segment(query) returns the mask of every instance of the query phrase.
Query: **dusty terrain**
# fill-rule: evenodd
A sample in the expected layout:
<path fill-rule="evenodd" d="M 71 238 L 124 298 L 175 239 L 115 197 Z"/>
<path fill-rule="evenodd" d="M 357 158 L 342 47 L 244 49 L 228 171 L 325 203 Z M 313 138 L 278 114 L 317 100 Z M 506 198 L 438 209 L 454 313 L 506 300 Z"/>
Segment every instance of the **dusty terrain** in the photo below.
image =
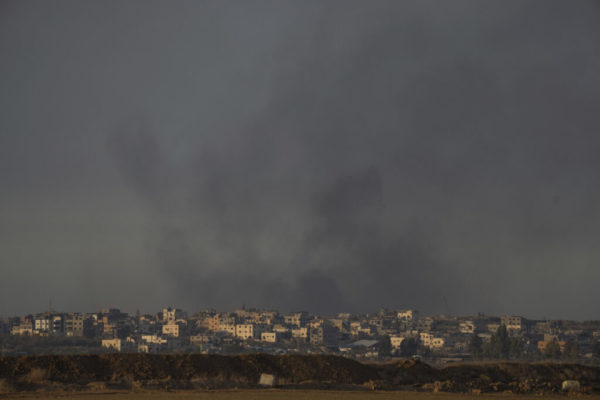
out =
<path fill-rule="evenodd" d="M 229 390 L 194 392 L 160 392 L 126 393 L 115 392 L 78 394 L 16 394 L 4 396 L 0 395 L 0 399 L 37 399 L 48 400 L 52 399 L 77 400 L 141 400 L 145 399 L 154 400 L 276 400 L 280 399 L 291 400 L 359 400 L 363 399 L 382 400 L 473 400 L 477 399 L 494 400 L 532 400 L 531 396 L 520 395 L 492 394 L 476 395 L 448 393 L 400 392 L 368 392 L 334 391 L 280 390 Z M 547 395 L 543 399 L 554 400 L 563 400 L 574 397 L 562 395 Z M 577 396 L 582 400 L 600 400 L 600 396 L 595 395 Z"/>
<path fill-rule="evenodd" d="M 371 391 L 398 391 L 400 393 L 384 395 L 396 396 L 411 391 L 417 392 L 482 394 L 487 393 L 548 395 L 561 393 L 561 385 L 564 380 L 576 380 L 582 385 L 577 393 L 600 394 L 600 367 L 550 363 L 495 363 L 454 365 L 438 369 L 413 359 L 383 364 L 365 364 L 349 359 L 335 356 L 297 355 L 276 356 L 261 354 L 233 356 L 197 355 L 104 354 L 100 355 L 9 357 L 0 358 L 0 394 L 11 395 L 22 393 L 77 393 L 84 395 L 113 392 L 163 393 L 176 391 L 180 393 L 222 389 L 258 389 L 261 374 L 272 374 L 275 378 L 274 387 L 278 389 L 310 390 L 314 389 L 341 390 L 366 394 Z M 264 389 L 259 394 L 268 396 L 268 390 Z"/>

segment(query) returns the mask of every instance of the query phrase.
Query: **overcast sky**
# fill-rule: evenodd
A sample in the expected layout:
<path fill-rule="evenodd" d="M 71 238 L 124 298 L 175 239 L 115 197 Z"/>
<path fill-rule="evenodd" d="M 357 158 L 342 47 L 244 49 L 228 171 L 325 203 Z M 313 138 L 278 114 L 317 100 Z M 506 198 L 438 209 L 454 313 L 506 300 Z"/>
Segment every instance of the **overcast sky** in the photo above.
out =
<path fill-rule="evenodd" d="M 150 313 L 170 304 L 193 312 L 210 306 L 225 310 L 243 306 L 329 313 L 378 310 L 381 306 L 417 308 L 426 314 L 455 314 L 516 314 L 534 318 L 600 319 L 600 1 L 292 1 L 0 1 L 0 317 L 42 311 L 51 305 L 60 311 L 95 311 L 105 306 Z"/>

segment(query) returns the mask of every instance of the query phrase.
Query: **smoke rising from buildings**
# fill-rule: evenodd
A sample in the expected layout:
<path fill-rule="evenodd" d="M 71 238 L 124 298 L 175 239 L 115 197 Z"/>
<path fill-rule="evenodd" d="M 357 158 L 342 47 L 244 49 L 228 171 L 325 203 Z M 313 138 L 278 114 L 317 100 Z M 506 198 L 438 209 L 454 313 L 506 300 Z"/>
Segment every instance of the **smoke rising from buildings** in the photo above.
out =
<path fill-rule="evenodd" d="M 153 310 L 170 303 L 193 311 L 210 306 L 228 310 L 242 305 L 329 313 L 376 310 L 380 307 L 416 307 L 426 313 L 444 312 L 444 297 L 453 313 L 512 313 L 535 317 L 595 318 L 600 255 L 594 239 L 600 234 L 598 173 L 600 81 L 598 2 L 519 2 L 313 2 L 197 3 L 164 3 L 5 2 L 0 17 L 0 154 L 0 229 L 3 275 L 0 285 L 0 315 L 40 310 L 51 296 L 57 308 L 84 310 L 106 306 Z"/>

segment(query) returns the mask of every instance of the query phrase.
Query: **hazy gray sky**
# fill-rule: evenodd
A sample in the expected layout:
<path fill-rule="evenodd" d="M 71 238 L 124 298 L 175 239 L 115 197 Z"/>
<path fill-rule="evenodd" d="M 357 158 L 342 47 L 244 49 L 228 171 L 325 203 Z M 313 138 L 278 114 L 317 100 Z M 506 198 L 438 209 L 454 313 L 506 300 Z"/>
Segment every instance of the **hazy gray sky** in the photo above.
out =
<path fill-rule="evenodd" d="M 416 307 L 425 313 L 443 313 L 445 297 L 452 314 L 519 314 L 534 318 L 600 319 L 600 1 L 290 1 L 0 1 L 0 316 L 42 311 L 51 299 L 56 310 L 92 311 L 109 306 L 153 312 L 168 304 L 192 311 L 211 306 L 222 309 L 250 306 L 330 312 L 376 310 L 380 307 Z"/>

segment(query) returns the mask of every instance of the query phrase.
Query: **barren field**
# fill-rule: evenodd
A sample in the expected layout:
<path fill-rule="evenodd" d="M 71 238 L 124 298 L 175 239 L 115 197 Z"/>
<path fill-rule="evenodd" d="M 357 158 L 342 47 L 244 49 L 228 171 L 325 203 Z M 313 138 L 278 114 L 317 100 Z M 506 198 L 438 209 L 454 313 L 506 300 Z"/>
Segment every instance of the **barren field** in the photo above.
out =
<path fill-rule="evenodd" d="M 5 395 L 0 395 L 0 399 L 37 399 L 48 400 L 53 399 L 76 400 L 141 400 L 145 399 L 154 400 L 269 400 L 283 399 L 288 400 L 357 400 L 361 399 L 384 400 L 472 400 L 478 399 L 499 400 L 533 400 L 541 398 L 548 399 L 559 399 L 563 400 L 575 397 L 585 400 L 600 400 L 600 395 L 581 395 L 577 396 L 555 395 L 533 396 L 529 395 L 495 394 L 472 395 L 466 394 L 433 393 L 397 391 L 393 392 L 377 391 L 370 392 L 364 391 L 329 391 L 287 390 L 220 390 L 218 391 L 184 392 L 143 392 L 135 393 L 113 392 L 77 394 L 47 394 L 33 393 Z"/>
<path fill-rule="evenodd" d="M 195 355 L 104 354 L 104 355 L 11 357 L 0 357 L 0 398 L 38 397 L 53 398 L 64 397 L 88 399 L 103 398 L 231 398 L 290 398 L 377 398 L 416 399 L 435 398 L 446 399 L 471 398 L 476 394 L 510 397 L 507 393 L 520 394 L 522 399 L 561 395 L 563 382 L 569 380 L 578 386 L 572 390 L 582 394 L 600 396 L 600 367 L 571 364 L 541 363 L 507 363 L 463 364 L 436 368 L 414 359 L 402 360 L 381 364 L 365 364 L 349 359 L 335 356 L 313 355 L 276 356 L 261 354 L 233 356 Z M 273 389 L 259 389 L 262 376 L 271 380 L 266 385 Z"/>

